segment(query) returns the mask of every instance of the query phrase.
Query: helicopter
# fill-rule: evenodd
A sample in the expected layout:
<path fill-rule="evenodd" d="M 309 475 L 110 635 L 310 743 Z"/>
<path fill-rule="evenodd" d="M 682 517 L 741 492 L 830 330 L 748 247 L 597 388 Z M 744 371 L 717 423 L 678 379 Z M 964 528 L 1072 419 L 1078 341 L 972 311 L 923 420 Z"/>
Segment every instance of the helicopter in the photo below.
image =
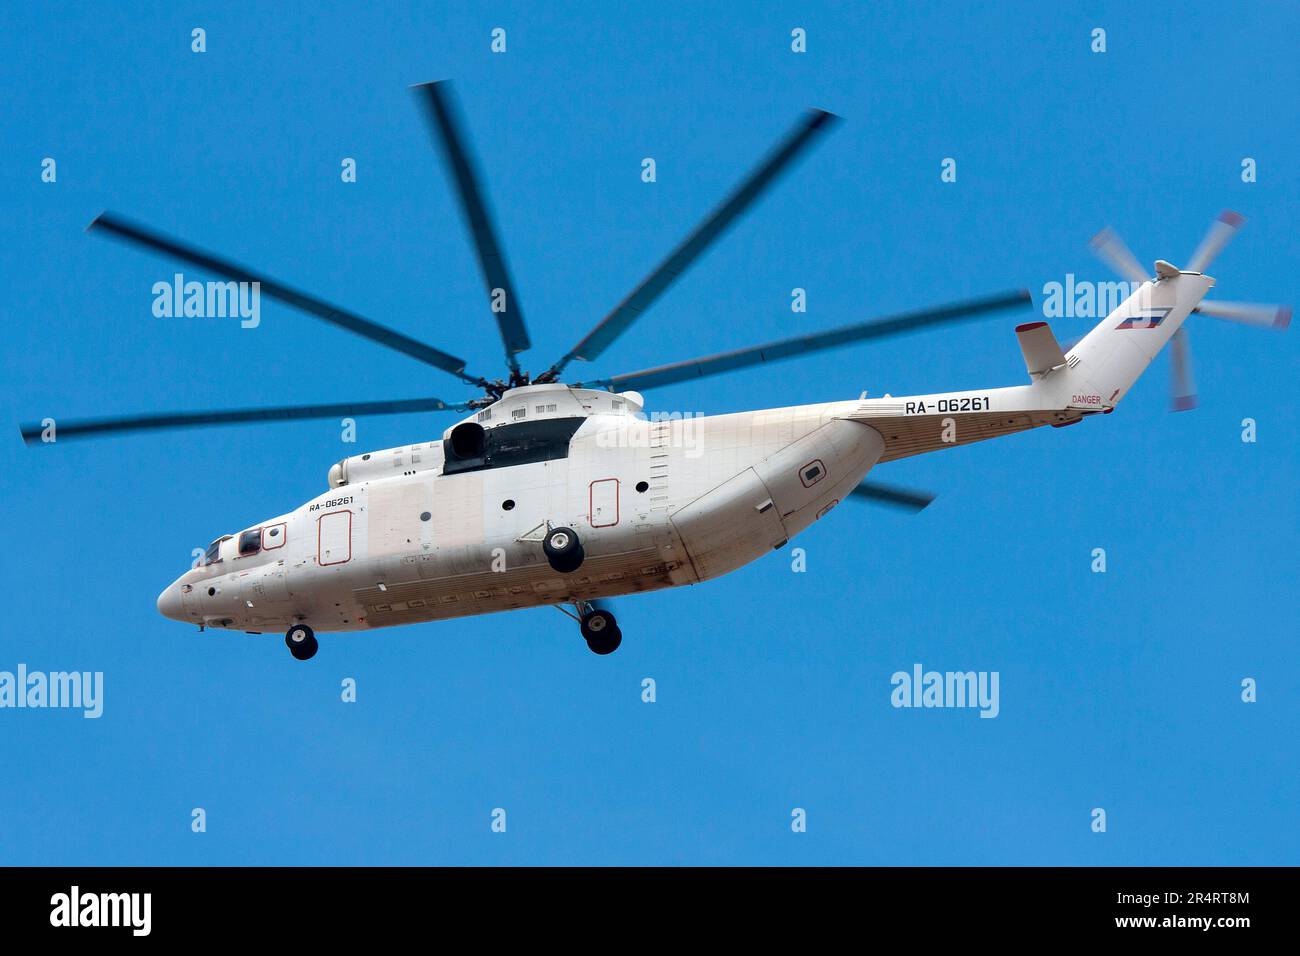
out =
<path fill-rule="evenodd" d="M 449 85 L 441 81 L 413 86 L 454 188 L 505 353 L 506 375 L 490 379 L 467 371 L 465 360 L 265 275 L 114 213 L 102 212 L 88 228 L 234 281 L 259 284 L 262 294 L 449 374 L 480 393 L 458 403 L 426 398 L 169 413 L 24 424 L 19 429 L 28 445 L 141 431 L 351 416 L 444 412 L 468 413 L 436 438 L 348 457 L 328 468 L 325 492 L 293 509 L 213 539 L 200 561 L 161 591 L 155 603 L 164 617 L 206 628 L 280 633 L 294 659 L 310 660 L 318 651 L 317 633 L 357 631 L 550 605 L 573 617 L 590 651 L 603 656 L 619 648 L 623 637 L 608 599 L 711 580 L 775 551 L 847 499 L 921 510 L 934 496 L 866 479 L 879 464 L 1049 425 L 1060 428 L 1112 412 L 1161 349 L 1173 341 L 1174 408 L 1194 405 L 1185 321 L 1194 311 L 1257 326 L 1286 327 L 1290 308 L 1205 301 L 1215 280 L 1204 273 L 1244 220 L 1235 213 L 1222 214 L 1183 270 L 1159 259 L 1151 277 L 1112 230 L 1098 235 L 1093 248 L 1135 286 L 1132 294 L 1067 351 L 1043 320 L 1016 326 L 1029 384 L 901 397 L 866 398 L 707 416 L 647 416 L 642 390 L 992 315 L 1032 304 L 1027 290 L 1016 290 L 586 381 L 563 381 L 571 364 L 599 359 L 839 118 L 812 109 L 693 231 L 571 349 L 534 376 L 518 360 L 532 346 L 524 314 Z"/>

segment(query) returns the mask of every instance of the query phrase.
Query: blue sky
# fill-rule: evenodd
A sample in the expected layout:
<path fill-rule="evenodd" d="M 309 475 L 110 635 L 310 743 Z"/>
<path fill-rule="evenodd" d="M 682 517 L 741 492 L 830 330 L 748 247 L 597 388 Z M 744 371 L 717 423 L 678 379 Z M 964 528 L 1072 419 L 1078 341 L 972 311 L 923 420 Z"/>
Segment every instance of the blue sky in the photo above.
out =
<path fill-rule="evenodd" d="M 8 542 L 0 561 L 8 588 L 0 667 L 105 672 L 105 714 L 0 710 L 0 862 L 24 864 L 637 864 L 1293 864 L 1300 861 L 1296 642 L 1296 338 L 1196 318 L 1190 323 L 1202 407 L 1170 415 L 1163 356 L 1114 415 L 884 466 L 873 477 L 935 490 L 941 497 L 920 516 L 846 505 L 798 539 L 809 569 L 793 574 L 788 550 L 710 584 L 617 602 L 624 646 L 608 659 L 589 654 L 567 619 L 548 609 L 323 639 L 309 666 L 291 660 L 278 635 L 202 634 L 157 615 L 155 595 L 189 564 L 191 548 L 319 494 L 334 460 L 440 434 L 446 416 L 365 418 L 351 446 L 333 422 L 213 429 L 25 449 L 15 425 L 42 416 L 465 394 L 452 378 L 268 302 L 256 331 L 229 320 L 154 319 L 150 285 L 172 274 L 168 263 L 82 232 L 107 207 L 259 267 L 493 370 L 501 364 L 470 246 L 408 85 L 454 78 L 531 327 L 534 370 L 564 351 L 632 287 L 810 105 L 836 111 L 846 121 L 590 371 L 617 372 L 1000 289 L 1109 277 L 1085 249 L 1096 230 L 1113 223 L 1143 260 L 1185 261 L 1214 215 L 1231 206 L 1250 220 L 1213 269 L 1222 299 L 1295 302 L 1299 66 L 1292 50 L 1300 19 L 1294 4 L 1206 4 L 1170 12 L 1138 4 L 451 5 L 120 5 L 91 10 L 70 3 L 0 12 L 5 110 L 0 268 L 4 291 L 3 406 L 12 433 L 0 446 Z M 1025 373 L 1011 327 L 1029 312 L 651 392 L 650 409 L 708 412 L 1022 382 Z M 914 665 L 999 672 L 1001 715 L 890 707 L 890 674 Z M 790 313 L 791 288 L 808 289 L 808 313 Z M 789 52 L 791 28 L 808 30 L 808 53 Z M 507 28 L 507 53 L 489 53 L 489 32 Z M 358 182 L 340 182 L 341 158 L 357 158 Z M 944 157 L 958 160 L 957 183 L 939 182 Z M 1107 30 L 1107 53 L 1089 52 L 1093 27 Z M 339 701 L 342 678 L 358 681 L 357 703 Z M 194 26 L 207 29 L 207 53 L 189 51 Z M 489 832 L 494 807 L 507 809 L 507 833 Z M 1258 182 L 1241 182 L 1241 158 L 1257 160 Z M 193 807 L 207 810 L 207 833 L 190 832 Z M 790 831 L 793 807 L 808 811 L 807 833 Z M 657 159 L 658 182 L 640 182 L 645 156 Z M 1107 549 L 1108 573 L 1090 572 L 1095 547 Z M 642 678 L 657 681 L 658 702 L 641 703 Z M 1093 807 L 1107 810 L 1107 833 L 1090 831 Z M 57 183 L 40 182 L 45 156 L 57 159 Z M 1239 699 L 1245 677 L 1259 682 L 1256 704 Z M 1240 441 L 1245 417 L 1258 421 L 1258 442 Z M 1054 321 L 1062 339 L 1092 323 Z"/>

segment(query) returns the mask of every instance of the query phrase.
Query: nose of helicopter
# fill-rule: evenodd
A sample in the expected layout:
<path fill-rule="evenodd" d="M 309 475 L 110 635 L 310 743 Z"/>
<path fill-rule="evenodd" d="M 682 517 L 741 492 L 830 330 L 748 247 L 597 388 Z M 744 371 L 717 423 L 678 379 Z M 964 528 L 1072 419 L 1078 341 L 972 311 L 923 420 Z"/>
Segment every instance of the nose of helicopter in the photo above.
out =
<path fill-rule="evenodd" d="M 179 584 L 173 583 L 164 589 L 157 598 L 157 607 L 161 615 L 170 619 L 181 620 L 183 611 Z"/>

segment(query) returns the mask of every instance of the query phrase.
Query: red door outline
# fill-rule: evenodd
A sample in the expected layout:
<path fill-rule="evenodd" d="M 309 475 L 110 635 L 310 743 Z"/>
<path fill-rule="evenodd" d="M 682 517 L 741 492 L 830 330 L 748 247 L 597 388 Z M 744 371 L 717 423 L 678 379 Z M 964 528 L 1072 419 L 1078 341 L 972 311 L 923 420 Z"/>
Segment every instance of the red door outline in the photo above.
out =
<path fill-rule="evenodd" d="M 262 544 L 262 551 L 273 550 L 277 549 L 283 546 L 287 538 L 287 524 L 283 522 L 274 524 L 263 527 Z M 279 529 L 280 533 L 272 538 L 268 533 L 273 529 Z M 270 545 L 266 544 L 268 540 L 273 540 L 277 543 Z"/>
<path fill-rule="evenodd" d="M 606 478 L 592 481 L 589 485 L 589 512 L 588 516 L 591 527 L 609 527 L 616 526 L 620 519 L 620 483 L 618 478 Z M 615 509 L 613 521 L 607 521 L 597 525 L 594 521 L 594 490 L 596 484 L 604 484 L 610 482 L 614 482 L 614 501 Z"/>
<path fill-rule="evenodd" d="M 351 558 L 351 550 L 352 512 L 348 509 L 322 514 L 318 519 L 318 549 L 317 560 L 319 566 L 327 566 L 347 563 Z M 321 560 L 321 539 L 322 523 L 324 518 L 345 513 L 348 517 L 348 531 L 347 535 L 348 549 L 348 556 L 342 560 L 326 562 Z"/>

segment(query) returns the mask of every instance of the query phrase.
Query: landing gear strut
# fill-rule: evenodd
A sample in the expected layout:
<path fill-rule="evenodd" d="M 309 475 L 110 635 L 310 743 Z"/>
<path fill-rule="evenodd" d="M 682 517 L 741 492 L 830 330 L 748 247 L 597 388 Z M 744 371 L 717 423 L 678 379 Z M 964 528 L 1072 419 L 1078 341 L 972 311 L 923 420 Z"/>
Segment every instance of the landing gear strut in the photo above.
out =
<path fill-rule="evenodd" d="M 622 635 L 613 614 L 607 610 L 587 606 L 580 619 L 581 632 L 591 651 L 600 655 L 608 655 L 620 647 Z"/>
<path fill-rule="evenodd" d="M 583 562 L 584 552 L 577 535 L 572 529 L 565 527 L 549 529 L 543 541 L 543 550 L 551 567 L 558 572 L 567 574 L 577 570 Z"/>
<path fill-rule="evenodd" d="M 289 628 L 286 634 L 285 641 L 293 657 L 298 660 L 307 660 L 314 656 L 318 649 L 318 643 L 311 628 L 305 624 L 295 624 Z"/>

